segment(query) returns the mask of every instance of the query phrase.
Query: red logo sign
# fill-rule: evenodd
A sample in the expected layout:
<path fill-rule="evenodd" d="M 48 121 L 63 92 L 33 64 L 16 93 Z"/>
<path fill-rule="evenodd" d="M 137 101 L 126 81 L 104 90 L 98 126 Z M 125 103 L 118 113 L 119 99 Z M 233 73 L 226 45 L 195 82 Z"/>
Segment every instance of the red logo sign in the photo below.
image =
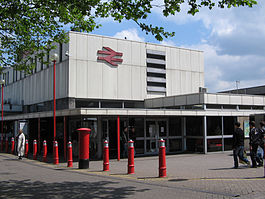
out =
<path fill-rule="evenodd" d="M 117 58 L 114 57 L 117 56 L 122 56 L 123 54 L 124 53 L 116 52 L 110 48 L 108 47 L 102 47 L 107 50 L 98 50 L 98 52 L 96 53 L 106 55 L 108 56 L 98 56 L 98 60 L 104 60 L 110 64 L 114 66 L 118 66 L 116 62 L 122 63 L 123 59 Z"/>

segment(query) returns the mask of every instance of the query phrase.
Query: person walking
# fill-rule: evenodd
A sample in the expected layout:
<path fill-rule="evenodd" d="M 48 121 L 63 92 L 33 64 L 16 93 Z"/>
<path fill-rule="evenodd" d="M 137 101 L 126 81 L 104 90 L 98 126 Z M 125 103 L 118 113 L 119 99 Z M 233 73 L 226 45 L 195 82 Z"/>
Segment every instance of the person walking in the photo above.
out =
<path fill-rule="evenodd" d="M 238 167 L 238 158 L 249 166 L 250 166 L 250 161 L 249 163 L 248 159 L 243 156 L 244 148 L 244 133 L 242 129 L 240 128 L 240 124 L 241 123 L 237 122 L 235 124 L 235 130 L 233 134 L 233 150 L 234 164 L 234 168 L 237 169 Z"/>
<path fill-rule="evenodd" d="M 250 153 L 252 164 L 252 168 L 257 168 L 257 161 L 259 165 L 260 163 L 261 165 L 261 163 L 259 159 L 257 159 L 257 150 L 260 143 L 260 139 L 261 133 L 255 126 L 255 122 L 253 121 L 251 121 L 250 124 L 250 144 L 249 142 L 250 148 Z"/>
<path fill-rule="evenodd" d="M 17 137 L 18 142 L 17 147 L 18 156 L 20 160 L 21 160 L 24 155 L 25 147 L 25 136 L 22 130 L 20 128 L 19 133 Z"/>
<path fill-rule="evenodd" d="M 126 127 L 122 133 L 120 138 L 122 142 L 123 148 L 122 155 L 123 153 L 122 157 L 124 158 L 128 157 L 128 135 L 129 137 L 128 132 L 128 127 Z"/>
<path fill-rule="evenodd" d="M 256 166 L 261 167 L 263 166 L 264 150 L 264 139 L 265 129 L 265 125 L 264 121 L 262 121 L 260 122 L 259 135 L 259 144 L 257 152 L 257 157 L 259 164 Z"/>

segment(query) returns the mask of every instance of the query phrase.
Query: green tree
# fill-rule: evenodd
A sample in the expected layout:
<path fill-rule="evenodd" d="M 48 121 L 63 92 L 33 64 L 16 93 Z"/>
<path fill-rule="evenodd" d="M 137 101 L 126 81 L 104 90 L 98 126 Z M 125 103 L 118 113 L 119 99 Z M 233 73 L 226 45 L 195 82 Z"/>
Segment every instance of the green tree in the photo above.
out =
<path fill-rule="evenodd" d="M 90 32 L 102 26 L 95 21 L 99 18 L 105 18 L 112 17 L 114 21 L 120 22 L 126 20 L 134 21 L 146 34 L 152 34 L 157 40 L 161 41 L 165 38 L 174 36 L 174 32 L 166 32 L 163 27 L 158 27 L 148 23 L 148 15 L 151 13 L 154 6 L 161 8 L 164 16 L 174 15 L 181 11 L 181 4 L 187 3 L 189 7 L 188 14 L 194 15 L 199 11 L 201 7 L 207 7 L 211 9 L 215 7 L 225 8 L 244 6 L 251 7 L 258 2 L 251 0 L 174 0 L 164 0 L 158 5 L 158 1 L 148 0 L 110 0 L 106 1 L 94 0 L 0 0 L 0 42 L 1 47 L 0 52 L 0 68 L 7 66 L 12 66 L 19 70 L 30 71 L 34 66 L 31 64 L 27 64 L 32 54 L 36 55 L 38 59 L 42 59 L 46 52 L 56 47 L 51 44 L 54 42 L 67 42 L 67 37 L 65 33 L 66 28 L 77 31 Z"/>

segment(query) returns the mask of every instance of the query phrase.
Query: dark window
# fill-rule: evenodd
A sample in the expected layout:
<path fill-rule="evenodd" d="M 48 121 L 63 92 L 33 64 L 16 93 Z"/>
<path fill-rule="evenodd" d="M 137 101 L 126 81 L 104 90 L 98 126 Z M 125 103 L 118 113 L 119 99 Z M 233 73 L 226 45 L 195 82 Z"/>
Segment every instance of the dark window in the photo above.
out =
<path fill-rule="evenodd" d="M 207 104 L 206 107 L 208 109 L 221 109 L 221 105 L 209 104 Z"/>
<path fill-rule="evenodd" d="M 231 138 L 225 138 L 224 141 L 224 150 L 232 150 L 233 146 L 233 139 Z"/>
<path fill-rule="evenodd" d="M 181 117 L 170 117 L 169 120 L 169 136 L 181 136 L 182 134 L 182 128 L 181 121 Z"/>
<path fill-rule="evenodd" d="M 129 132 L 131 136 L 129 136 L 135 138 L 140 137 L 144 137 L 144 118 L 130 118 L 129 121 L 129 125 L 130 127 Z M 133 134 L 135 135 L 132 135 Z"/>
<path fill-rule="evenodd" d="M 144 140 L 136 140 L 135 146 L 136 154 L 143 154 L 144 152 Z"/>
<path fill-rule="evenodd" d="M 219 139 L 208 139 L 207 142 L 207 151 L 210 152 L 218 151 L 222 151 L 222 140 L 221 138 Z"/>
<path fill-rule="evenodd" d="M 90 101 L 80 100 L 76 100 L 76 108 L 99 108 L 99 102 L 97 101 Z"/>
<path fill-rule="evenodd" d="M 235 105 L 223 105 L 223 108 L 226 109 L 236 109 L 238 107 Z"/>
<path fill-rule="evenodd" d="M 144 102 L 124 102 L 124 107 L 127 108 L 144 108 Z"/>
<path fill-rule="evenodd" d="M 191 138 L 193 139 L 188 138 L 187 139 L 186 143 L 187 151 L 196 152 L 203 152 L 203 139 L 197 139 Z"/>
<path fill-rule="evenodd" d="M 186 135 L 189 136 L 203 136 L 203 117 L 186 117 Z"/>
<path fill-rule="evenodd" d="M 174 152 L 181 151 L 182 149 L 182 140 L 180 139 L 169 139 L 169 150 L 170 152 Z"/>
<path fill-rule="evenodd" d="M 224 135 L 232 135 L 234 131 L 234 124 L 236 121 L 236 117 L 223 117 L 224 127 Z"/>
<path fill-rule="evenodd" d="M 118 102 L 104 101 L 106 102 L 101 102 L 101 107 L 104 108 L 122 108 L 122 102 Z"/>
<path fill-rule="evenodd" d="M 210 136 L 222 135 L 222 124 L 221 117 L 215 116 L 213 117 L 207 117 L 207 135 Z"/>

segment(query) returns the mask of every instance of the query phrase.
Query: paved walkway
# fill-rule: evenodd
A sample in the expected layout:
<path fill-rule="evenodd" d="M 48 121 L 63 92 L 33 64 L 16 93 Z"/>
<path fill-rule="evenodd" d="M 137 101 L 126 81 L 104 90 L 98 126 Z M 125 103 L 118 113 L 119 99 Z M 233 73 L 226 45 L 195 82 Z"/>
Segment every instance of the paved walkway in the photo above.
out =
<path fill-rule="evenodd" d="M 232 169 L 233 165 L 233 159 L 230 152 L 223 153 L 213 153 L 205 155 L 200 154 L 176 155 L 167 156 L 167 178 L 158 178 L 158 157 L 144 157 L 135 159 L 135 175 L 127 175 L 127 159 L 122 159 L 119 163 L 115 160 L 110 160 L 110 172 L 102 172 L 102 161 L 90 161 L 90 169 L 81 170 L 77 169 L 79 164 L 74 163 L 74 168 L 70 169 L 66 167 L 66 163 L 61 163 L 57 166 L 32 160 L 26 159 L 19 161 L 11 154 L 0 153 L 0 198 L 33 198 L 37 196 L 41 198 L 48 198 L 52 197 L 59 198 L 245 198 L 265 199 L 265 181 L 263 168 L 248 168 L 243 165 L 236 169 Z"/>

